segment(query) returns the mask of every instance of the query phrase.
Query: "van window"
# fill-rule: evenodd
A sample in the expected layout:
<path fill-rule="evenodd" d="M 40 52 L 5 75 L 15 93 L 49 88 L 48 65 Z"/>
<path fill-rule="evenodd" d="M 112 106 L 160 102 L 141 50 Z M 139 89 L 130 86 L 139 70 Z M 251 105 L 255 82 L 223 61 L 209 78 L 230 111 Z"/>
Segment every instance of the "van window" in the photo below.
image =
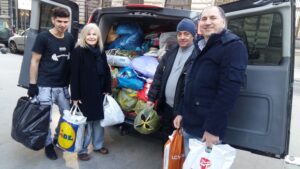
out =
<path fill-rule="evenodd" d="M 50 29 L 52 27 L 51 18 L 51 12 L 52 8 L 56 7 L 55 6 L 50 4 L 44 3 L 42 3 L 41 6 L 40 11 L 41 9 L 40 13 L 40 17 L 39 28 L 40 31 L 44 31 Z"/>
<path fill-rule="evenodd" d="M 229 20 L 228 24 L 228 28 L 242 38 L 248 48 L 249 58 L 248 64 L 253 65 L 279 65 L 282 57 L 282 34 L 283 28 L 282 19 L 279 14 L 273 13 L 275 14 L 267 14 L 254 16 L 250 16 Z"/>

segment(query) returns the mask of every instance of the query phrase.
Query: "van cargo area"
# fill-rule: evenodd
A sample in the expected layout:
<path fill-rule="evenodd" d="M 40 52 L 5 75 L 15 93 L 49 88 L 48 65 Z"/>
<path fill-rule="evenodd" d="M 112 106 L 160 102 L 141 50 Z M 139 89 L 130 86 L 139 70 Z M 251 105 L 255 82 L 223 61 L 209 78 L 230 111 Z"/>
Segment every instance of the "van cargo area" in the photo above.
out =
<path fill-rule="evenodd" d="M 125 7 L 115 7 L 117 8 L 103 9 L 96 10 L 89 20 L 100 26 L 102 34 L 102 39 L 107 56 L 107 60 L 111 67 L 113 82 L 112 84 L 113 96 L 119 104 L 125 115 L 125 125 L 134 126 L 135 129 L 141 133 L 152 133 L 158 129 L 160 125 L 159 119 L 156 112 L 150 116 L 146 113 L 148 117 L 143 117 L 148 108 L 145 103 L 148 102 L 147 93 L 151 85 L 156 69 L 161 58 L 169 47 L 177 44 L 176 29 L 178 23 L 184 18 L 192 18 L 196 20 L 199 14 L 195 12 L 182 10 L 171 10 L 165 9 L 161 11 L 160 8 L 144 10 L 134 9 L 129 9 Z M 138 127 L 143 127 L 143 130 L 139 130 Z"/>

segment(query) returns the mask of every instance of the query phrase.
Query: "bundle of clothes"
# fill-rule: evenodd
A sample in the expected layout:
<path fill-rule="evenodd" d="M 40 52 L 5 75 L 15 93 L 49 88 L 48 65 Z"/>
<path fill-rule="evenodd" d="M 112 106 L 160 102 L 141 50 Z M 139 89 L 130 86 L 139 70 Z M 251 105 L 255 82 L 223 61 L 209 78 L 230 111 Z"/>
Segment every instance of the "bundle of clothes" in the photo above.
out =
<path fill-rule="evenodd" d="M 161 58 L 165 53 L 169 45 L 175 44 L 177 43 L 176 32 L 164 32 L 157 30 L 152 30 L 149 32 L 144 32 L 139 24 L 134 22 L 129 23 L 121 23 L 111 26 L 109 33 L 106 40 L 106 43 L 108 47 L 106 50 L 107 60 L 111 68 L 113 81 L 112 85 L 113 91 L 113 96 L 118 102 L 127 118 L 131 118 L 134 119 L 145 107 L 148 100 L 147 95 L 148 92 L 154 77 L 155 72 Z"/>

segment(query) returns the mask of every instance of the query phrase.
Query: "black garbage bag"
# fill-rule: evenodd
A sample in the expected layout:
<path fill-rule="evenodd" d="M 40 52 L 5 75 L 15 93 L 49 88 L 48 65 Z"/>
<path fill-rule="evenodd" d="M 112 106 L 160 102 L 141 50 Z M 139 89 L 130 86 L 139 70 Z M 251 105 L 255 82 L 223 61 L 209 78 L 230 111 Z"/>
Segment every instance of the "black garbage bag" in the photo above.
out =
<path fill-rule="evenodd" d="M 18 142 L 22 143 L 26 147 L 36 151 L 41 149 L 45 146 L 45 142 L 48 134 L 49 127 L 50 113 L 47 113 L 51 110 L 49 105 L 41 105 L 37 103 L 33 103 L 30 98 L 26 97 L 21 97 L 18 101 L 13 113 L 12 127 L 11 134 L 12 138 Z"/>

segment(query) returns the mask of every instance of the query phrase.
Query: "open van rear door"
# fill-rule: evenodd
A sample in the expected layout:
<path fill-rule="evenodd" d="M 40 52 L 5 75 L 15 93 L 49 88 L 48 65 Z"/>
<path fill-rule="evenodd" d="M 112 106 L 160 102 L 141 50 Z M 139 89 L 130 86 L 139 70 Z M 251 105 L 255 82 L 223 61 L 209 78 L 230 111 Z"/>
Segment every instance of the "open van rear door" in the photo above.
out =
<path fill-rule="evenodd" d="M 228 21 L 228 28 L 241 37 L 244 41 L 248 49 L 249 59 L 246 73 L 247 79 L 245 84 L 241 89 L 241 93 L 237 103 L 233 112 L 230 113 L 226 135 L 225 142 L 256 153 L 277 157 L 284 157 L 288 152 L 290 122 L 292 102 L 294 61 L 294 33 L 295 9 L 293 1 L 283 0 L 244 0 L 222 6 L 226 14 Z"/>
<path fill-rule="evenodd" d="M 79 12 L 78 5 L 75 3 L 69 0 L 63 0 L 65 1 L 57 0 L 32 0 L 32 7 L 30 25 L 30 30 L 28 34 L 28 36 L 26 40 L 25 45 L 24 55 L 21 67 L 21 69 L 19 77 L 18 86 L 24 87 L 27 88 L 29 84 L 29 70 L 33 45 L 36 37 L 39 32 L 42 31 L 49 29 L 52 27 L 51 18 L 51 9 L 55 7 L 59 7 L 66 8 L 70 13 L 71 20 L 70 25 L 68 31 L 73 34 L 74 38 L 77 39 L 78 29 L 78 24 Z"/>

